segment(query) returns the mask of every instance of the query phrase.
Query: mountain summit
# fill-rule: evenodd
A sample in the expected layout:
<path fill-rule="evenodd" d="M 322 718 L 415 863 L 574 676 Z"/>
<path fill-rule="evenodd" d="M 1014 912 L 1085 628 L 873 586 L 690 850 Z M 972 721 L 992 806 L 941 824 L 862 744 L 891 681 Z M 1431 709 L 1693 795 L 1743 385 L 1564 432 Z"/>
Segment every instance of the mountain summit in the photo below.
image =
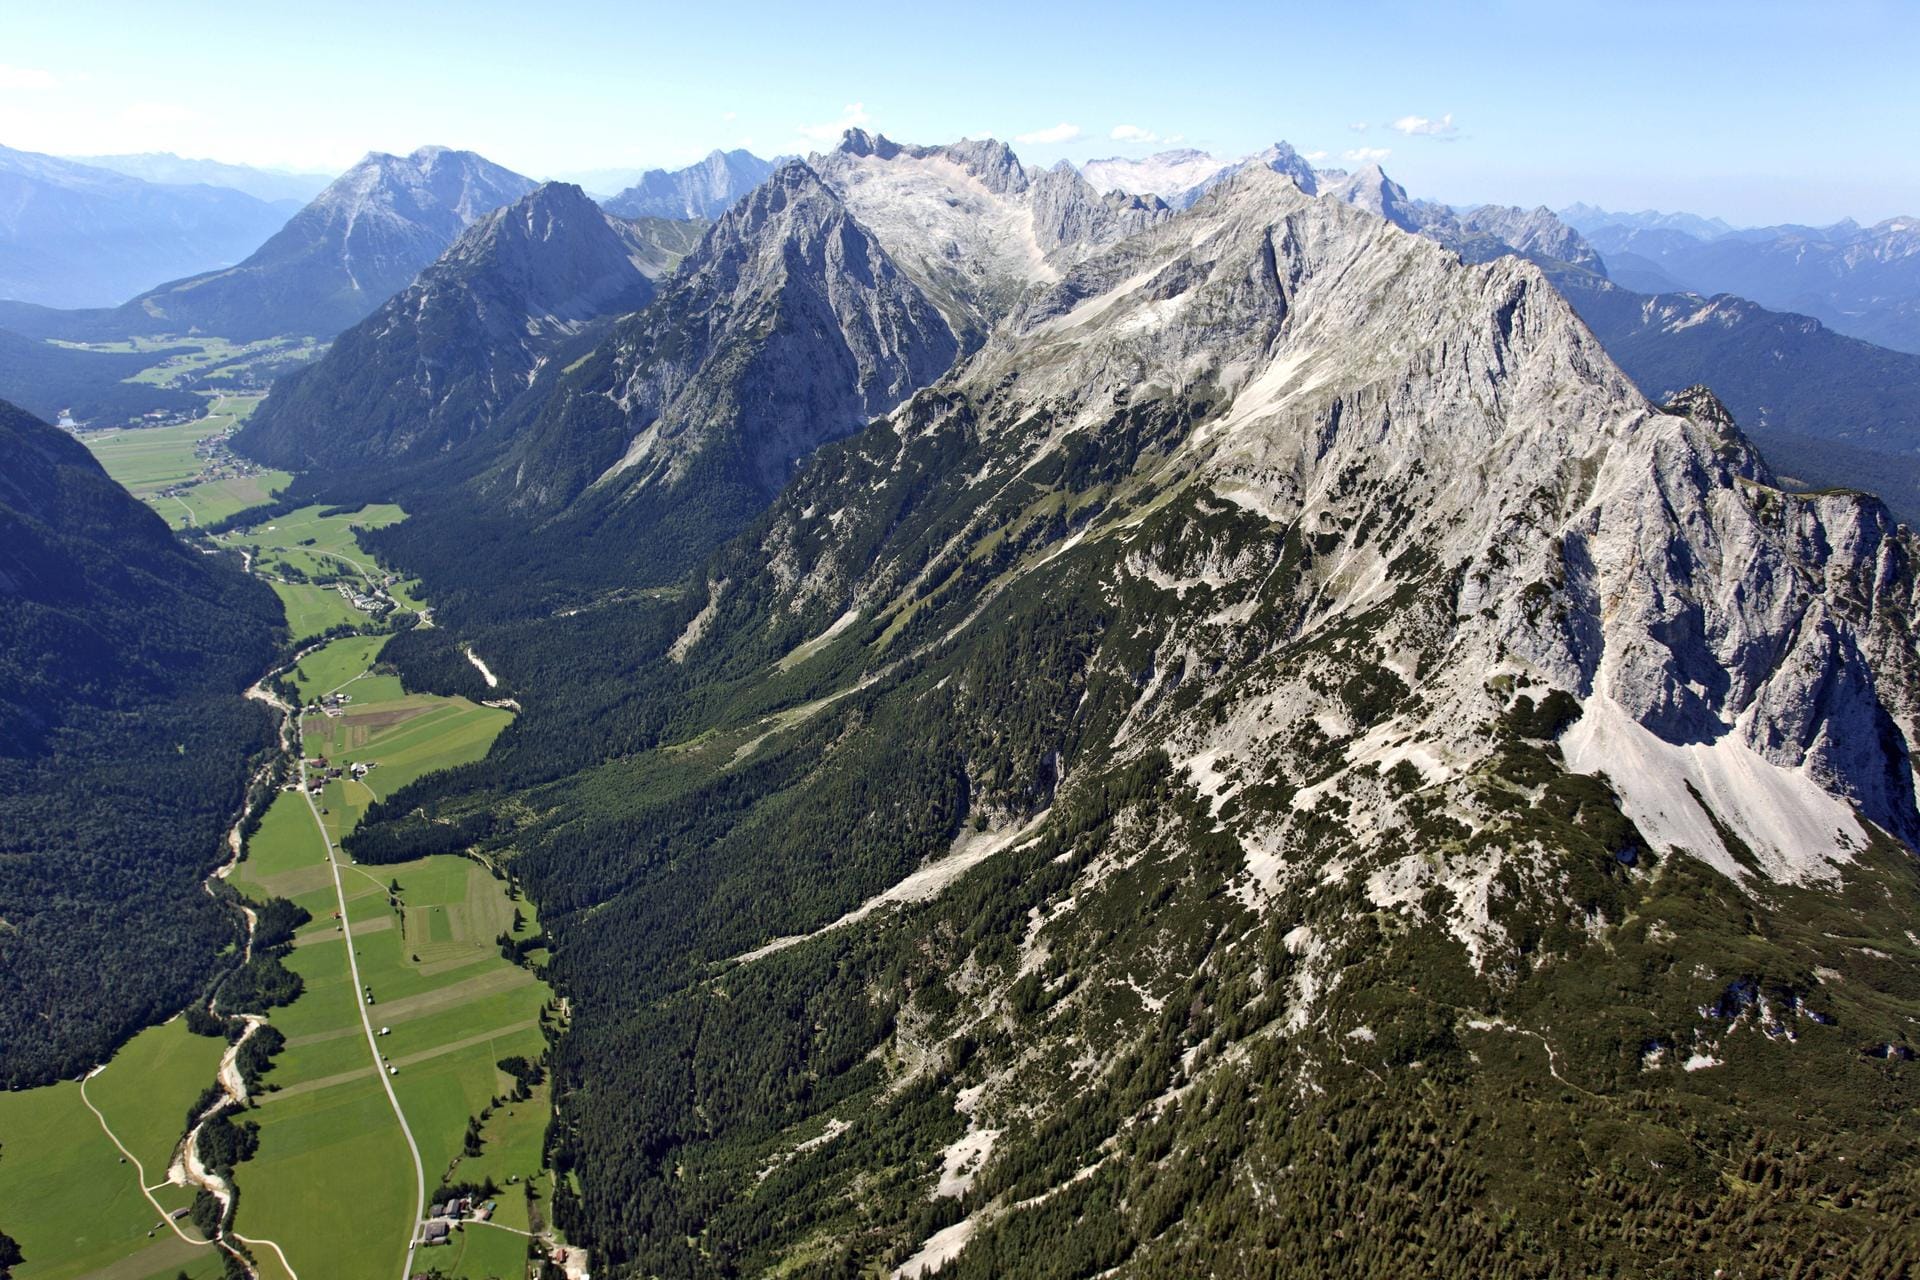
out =
<path fill-rule="evenodd" d="M 472 153 L 425 146 L 404 157 L 374 152 L 334 181 L 253 254 L 234 268 L 184 279 L 158 288 L 128 304 L 174 332 L 196 331 L 243 339 L 294 332 L 328 336 L 359 320 L 407 284 L 477 218 L 531 190 L 535 184 Z"/>
<path fill-rule="evenodd" d="M 350 468 L 444 453 L 483 433 L 506 405 L 525 392 L 551 352 L 610 317 L 637 310 L 650 300 L 659 265 L 636 241 L 641 230 L 604 214 L 576 185 L 550 183 L 480 218 L 410 285 L 340 337 L 320 363 L 284 377 L 238 437 L 242 449 L 280 466 Z"/>
<path fill-rule="evenodd" d="M 633 184 L 605 202 L 606 210 L 624 217 L 653 217 L 671 219 L 717 219 L 773 171 L 775 164 L 742 149 L 729 151 L 715 150 L 699 163 L 677 171 L 649 170 Z"/>

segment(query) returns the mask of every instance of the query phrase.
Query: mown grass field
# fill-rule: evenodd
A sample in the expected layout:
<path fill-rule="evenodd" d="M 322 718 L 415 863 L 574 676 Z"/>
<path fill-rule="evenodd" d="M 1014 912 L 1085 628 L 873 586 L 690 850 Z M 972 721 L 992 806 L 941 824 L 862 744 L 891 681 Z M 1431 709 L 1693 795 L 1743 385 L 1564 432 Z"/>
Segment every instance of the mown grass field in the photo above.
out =
<path fill-rule="evenodd" d="M 271 581 L 270 585 L 282 601 L 292 638 L 296 643 L 317 638 L 336 625 L 360 625 L 368 620 L 368 614 L 355 608 L 332 586 L 319 586 Z"/>
<path fill-rule="evenodd" d="M 255 528 L 220 537 L 221 544 L 253 551 L 256 570 L 268 576 L 285 609 L 294 641 L 312 639 L 339 625 L 361 625 L 368 615 L 350 604 L 334 586 L 298 581 L 302 577 L 375 577 L 380 569 L 357 542 L 356 529 L 381 527 L 406 518 L 403 509 L 391 504 L 376 504 L 350 514 L 322 516 L 323 506 L 308 506 Z"/>
<path fill-rule="evenodd" d="M 187 1108 L 214 1079 L 226 1042 L 189 1033 L 181 1017 L 138 1035 L 87 1083 L 87 1097 L 104 1115 L 117 1137 L 147 1169 L 150 1182 L 159 1181 L 184 1130 Z M 172 1110 L 155 1104 L 156 1098 L 177 1099 L 178 1107 Z"/>
<path fill-rule="evenodd" d="M 57 1280 L 102 1276 L 115 1280 L 173 1279 L 183 1268 L 193 1280 L 220 1275 L 222 1268 L 209 1245 L 188 1245 L 160 1224 L 160 1216 L 141 1192 L 141 1167 L 156 1199 L 169 1210 L 191 1203 L 186 1189 L 163 1185 L 172 1148 L 184 1132 L 186 1112 L 213 1077 L 224 1043 L 188 1034 L 181 1019 L 141 1032 L 86 1084 L 85 1101 L 78 1081 L 0 1095 L 0 1225 L 19 1242 L 27 1261 L 13 1272 L 17 1280 Z M 85 1102 L 97 1107 L 141 1166 L 125 1161 Z"/>
<path fill-rule="evenodd" d="M 340 639 L 301 659 L 291 677 L 304 703 L 323 694 L 337 690 L 358 695 L 362 676 L 375 662 L 390 637 L 383 635 Z"/>
<path fill-rule="evenodd" d="M 203 421 L 147 428 L 119 428 L 87 433 L 81 437 L 111 477 L 139 497 L 146 498 L 159 489 L 190 480 L 202 470 L 195 453 L 197 443 L 208 436 L 222 434 L 225 427 L 211 427 Z"/>
<path fill-rule="evenodd" d="M 428 694 L 404 694 L 394 677 L 369 677 L 345 686 L 342 691 L 354 699 L 340 716 L 309 715 L 304 737 L 309 756 L 324 756 L 337 768 L 361 761 L 373 765 L 363 781 L 347 777 L 327 783 L 322 798 L 330 833 L 337 840 L 350 830 L 373 801 L 385 797 L 426 773 L 479 759 L 511 718 L 507 711 Z"/>
<path fill-rule="evenodd" d="M 260 1153 L 239 1168 L 241 1234 L 277 1240 L 303 1280 L 382 1274 L 393 1267 L 411 1231 L 414 1193 L 411 1161 L 369 1055 L 359 1016 L 363 995 L 353 987 L 325 844 L 303 797 L 283 792 L 271 806 L 232 882 L 251 897 L 288 896 L 311 912 L 288 962 L 307 982 L 303 996 L 271 1017 L 288 1038 L 253 1117 L 261 1126 Z M 536 1059 L 545 1048 L 538 1021 L 551 993 L 527 971 L 502 959 L 496 941 L 521 912 L 517 937 L 537 931 L 531 907 L 509 900 L 504 884 L 476 862 L 448 855 L 389 867 L 359 867 L 341 858 L 348 919 L 362 981 L 374 991 L 373 1019 L 388 1032 L 377 1039 L 421 1153 L 430 1192 L 446 1177 L 466 1178 L 463 1150 L 467 1120 L 513 1087 L 496 1063 L 512 1053 Z M 354 698 L 343 716 L 308 715 L 303 719 L 306 755 L 379 762 L 369 779 L 382 794 L 425 772 L 477 759 L 509 720 L 507 713 L 456 699 L 406 694 L 394 677 L 365 675 L 383 638 L 355 636 L 305 658 L 295 681 L 305 697 L 340 687 Z M 475 1176 L 537 1176 L 547 1112 L 544 1088 L 539 1096 L 490 1116 Z M 418 1264 L 474 1277 L 521 1274 L 526 1238 L 498 1228 L 469 1227 L 454 1246 L 422 1255 Z M 320 800 L 330 834 L 348 832 L 374 793 L 362 783 L 330 782 Z M 502 1197 L 503 1222 L 525 1228 L 525 1198 Z"/>

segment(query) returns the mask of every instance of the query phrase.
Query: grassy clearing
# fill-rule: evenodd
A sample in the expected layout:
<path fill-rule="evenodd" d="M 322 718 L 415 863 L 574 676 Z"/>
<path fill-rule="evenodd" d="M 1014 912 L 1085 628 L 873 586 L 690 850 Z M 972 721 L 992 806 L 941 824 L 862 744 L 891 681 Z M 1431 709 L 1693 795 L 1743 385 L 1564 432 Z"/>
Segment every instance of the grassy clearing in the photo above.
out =
<path fill-rule="evenodd" d="M 404 510 L 392 504 L 376 504 L 346 515 L 321 515 L 326 507 L 308 506 L 258 527 L 229 534 L 219 540 L 225 545 L 252 551 L 256 570 L 267 576 L 287 609 L 289 626 L 296 641 L 314 638 L 336 625 L 362 625 L 369 616 L 349 603 L 328 580 L 342 576 L 353 579 L 384 577 L 375 562 L 357 543 L 357 529 L 382 527 L 405 518 Z"/>
<path fill-rule="evenodd" d="M 342 624 L 357 626 L 367 622 L 369 615 L 348 603 L 335 588 L 282 582 L 276 580 L 269 583 L 282 601 L 293 640 L 297 643 L 323 635 L 331 628 Z"/>
<path fill-rule="evenodd" d="M 135 1165 L 124 1160 L 83 1102 L 78 1082 L 63 1082 L 54 1086 L 0 1094 L 0 1195 L 6 1230 L 19 1241 L 27 1262 L 13 1271 L 17 1280 L 51 1280 L 108 1275 L 141 1279 L 161 1272 L 170 1278 L 185 1266 L 191 1276 L 220 1274 L 217 1261 L 211 1270 L 195 1270 L 194 1259 L 213 1250 L 186 1245 L 159 1224 L 159 1217 L 142 1193 Z M 180 1044 L 185 1028 L 176 1023 L 143 1031 L 88 1086 L 88 1095 L 111 1119 L 121 1140 L 145 1163 L 153 1152 L 161 1153 L 145 1170 L 150 1185 L 165 1180 L 165 1155 L 184 1128 L 185 1112 L 213 1074 L 193 1081 L 186 1073 L 193 1046 Z M 183 1190 L 168 1187 L 154 1193 L 168 1209 L 188 1203 Z M 159 1071 L 147 1079 L 147 1105 L 130 1107 L 147 1068 Z"/>
<path fill-rule="evenodd" d="M 336 641 L 302 659 L 291 675 L 303 701 L 310 701 L 325 693 L 337 690 L 351 693 L 357 701 L 364 701 L 363 692 L 358 686 L 364 683 L 363 674 L 377 661 L 379 653 L 390 637 L 386 636 L 351 637 Z"/>
<path fill-rule="evenodd" d="M 363 781 L 347 777 L 327 783 L 321 799 L 330 832 L 336 840 L 351 830 L 374 800 L 386 796 L 427 773 L 480 759 L 512 717 L 504 710 L 479 706 L 465 699 L 401 693 L 393 677 L 375 677 L 356 681 L 345 690 L 354 700 L 339 717 L 307 716 L 304 743 L 310 756 L 325 756 L 336 768 L 363 762 L 373 766 Z"/>
<path fill-rule="evenodd" d="M 141 1033 L 117 1054 L 88 1084 L 87 1097 L 104 1115 L 117 1137 L 144 1164 L 150 1182 L 159 1181 L 185 1128 L 186 1111 L 215 1077 L 225 1041 L 189 1033 L 181 1017 Z M 160 1104 L 160 1099 L 176 1100 L 173 1108 Z"/>

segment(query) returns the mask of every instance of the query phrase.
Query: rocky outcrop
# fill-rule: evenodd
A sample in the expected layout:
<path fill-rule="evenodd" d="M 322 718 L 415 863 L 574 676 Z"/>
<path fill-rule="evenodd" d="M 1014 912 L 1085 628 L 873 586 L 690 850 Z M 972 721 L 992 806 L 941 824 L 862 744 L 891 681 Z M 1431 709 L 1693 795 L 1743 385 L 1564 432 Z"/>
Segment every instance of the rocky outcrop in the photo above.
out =
<path fill-rule="evenodd" d="M 1027 169 L 1004 143 L 988 139 L 937 146 L 908 145 L 852 129 L 834 152 L 810 159 L 820 175 L 902 269 L 939 308 L 967 350 L 977 346 L 1029 289 L 1058 279 L 1062 269 L 1169 216 L 1170 208 L 1157 199 L 1105 194 L 1064 164 L 1048 171 Z"/>
<path fill-rule="evenodd" d="M 726 455 L 753 485 L 771 494 L 796 458 L 878 416 L 946 370 L 958 347 L 935 309 L 811 169 L 790 162 L 718 222 L 672 277 L 654 305 L 619 326 L 580 371 L 559 384 L 501 478 L 517 507 L 555 510 L 597 481 L 621 489 L 677 485 L 701 459 Z"/>

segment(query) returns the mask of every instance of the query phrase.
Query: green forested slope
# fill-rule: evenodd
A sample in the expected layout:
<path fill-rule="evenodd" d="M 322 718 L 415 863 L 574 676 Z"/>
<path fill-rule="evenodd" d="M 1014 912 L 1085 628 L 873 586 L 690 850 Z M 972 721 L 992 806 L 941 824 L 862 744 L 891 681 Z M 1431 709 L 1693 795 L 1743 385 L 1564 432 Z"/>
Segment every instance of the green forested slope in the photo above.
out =
<path fill-rule="evenodd" d="M 89 1066 L 129 1032 L 184 1005 L 235 928 L 198 882 L 223 856 L 222 834 L 245 789 L 248 757 L 268 744 L 268 717 L 238 696 L 271 655 L 280 608 L 265 586 L 177 541 L 159 517 L 110 480 L 80 443 L 9 405 L 0 405 L 0 450 L 9 460 L 0 480 L 0 1060 L 10 1085 L 42 1081 Z"/>

